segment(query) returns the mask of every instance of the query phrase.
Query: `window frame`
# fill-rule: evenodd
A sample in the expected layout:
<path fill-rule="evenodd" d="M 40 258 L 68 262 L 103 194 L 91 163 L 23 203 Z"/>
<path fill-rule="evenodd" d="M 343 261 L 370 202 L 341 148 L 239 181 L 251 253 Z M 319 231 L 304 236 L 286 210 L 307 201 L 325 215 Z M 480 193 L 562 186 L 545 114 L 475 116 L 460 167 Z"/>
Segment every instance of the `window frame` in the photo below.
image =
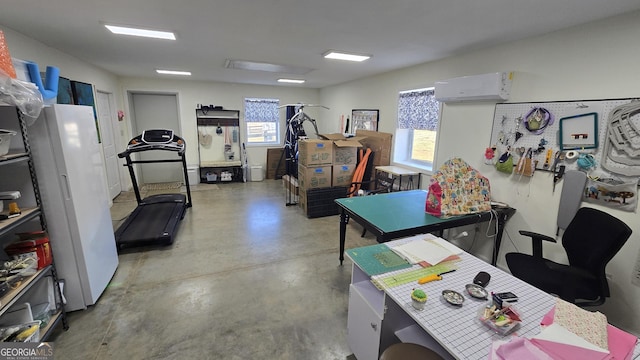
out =
<path fill-rule="evenodd" d="M 281 146 L 282 142 L 281 129 L 279 109 L 280 100 L 275 98 L 245 97 L 243 101 L 244 109 L 244 132 L 246 141 L 245 142 L 247 147 L 274 146 Z M 247 114 L 251 112 L 247 110 L 247 105 L 252 102 L 256 102 L 258 101 L 275 103 L 275 109 L 269 109 L 278 115 L 277 116 L 274 121 L 248 121 L 249 116 Z M 275 124 L 275 141 L 269 141 L 251 142 L 250 129 L 249 125 L 254 122 L 260 123 L 262 124 L 272 122 Z"/>
<path fill-rule="evenodd" d="M 437 152 L 440 134 L 442 109 L 442 103 L 434 99 L 437 103 L 437 119 L 436 130 L 431 130 L 436 132 L 434 141 L 433 156 L 432 162 L 412 158 L 414 142 L 414 131 L 422 129 L 410 128 L 402 128 L 400 123 L 401 117 L 400 101 L 402 94 L 426 91 L 431 92 L 430 96 L 434 98 L 434 87 L 426 87 L 420 88 L 398 91 L 397 108 L 396 135 L 395 137 L 393 163 L 406 166 L 431 174 L 434 169 L 437 156 Z"/>

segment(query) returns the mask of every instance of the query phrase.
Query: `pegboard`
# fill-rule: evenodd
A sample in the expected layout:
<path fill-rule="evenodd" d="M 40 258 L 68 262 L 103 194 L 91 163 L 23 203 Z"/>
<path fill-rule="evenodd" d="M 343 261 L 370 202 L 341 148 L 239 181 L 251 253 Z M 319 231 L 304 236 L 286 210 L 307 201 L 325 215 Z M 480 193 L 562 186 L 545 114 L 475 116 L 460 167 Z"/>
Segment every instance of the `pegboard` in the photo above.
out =
<path fill-rule="evenodd" d="M 640 163 L 638 159 L 629 158 L 631 162 L 638 162 L 638 166 L 634 164 L 629 165 L 614 161 L 604 154 L 605 142 L 610 141 L 607 131 L 611 111 L 621 105 L 631 103 L 634 99 L 623 99 L 579 101 L 521 103 L 512 103 L 496 104 L 490 146 L 496 146 L 496 159 L 510 147 L 515 165 L 520 157 L 519 150 L 531 148 L 538 151 L 542 139 L 546 142 L 541 150 L 533 154 L 533 159 L 538 161 L 537 169 L 543 169 L 548 149 L 552 149 L 554 156 L 560 149 L 560 119 L 577 116 L 593 123 L 593 115 L 581 117 L 594 112 L 597 116 L 597 129 L 591 128 L 589 136 L 597 135 L 597 147 L 589 148 L 593 140 L 575 140 L 578 142 L 583 141 L 588 144 L 586 148 L 572 147 L 581 154 L 592 154 L 596 162 L 595 171 L 617 177 L 623 176 L 632 177 L 640 177 Z M 553 118 L 553 122 L 547 126 L 538 134 L 530 131 L 522 120 L 533 108 L 542 108 L 547 110 Z M 577 131 L 566 131 L 576 124 L 571 120 L 563 120 L 564 127 L 563 136 L 565 143 L 568 135 L 577 137 L 586 136 Z M 562 164 L 566 166 L 566 170 L 578 170 L 577 161 L 565 159 Z M 635 125 L 636 129 L 640 129 L 640 113 L 632 116 L 631 122 Z M 516 136 L 518 132 L 522 134 L 516 141 Z"/>

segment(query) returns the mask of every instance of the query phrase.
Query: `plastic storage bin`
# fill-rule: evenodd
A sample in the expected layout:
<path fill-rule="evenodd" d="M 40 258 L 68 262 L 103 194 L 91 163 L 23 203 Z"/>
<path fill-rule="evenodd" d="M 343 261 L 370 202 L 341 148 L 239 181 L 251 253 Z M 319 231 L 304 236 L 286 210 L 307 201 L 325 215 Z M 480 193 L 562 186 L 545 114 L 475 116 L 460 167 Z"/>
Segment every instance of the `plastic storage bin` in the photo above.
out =
<path fill-rule="evenodd" d="M 0 129 L 0 156 L 6 155 L 9 151 L 10 146 L 11 138 L 17 134 L 15 131 Z"/>
<path fill-rule="evenodd" d="M 51 264 L 52 262 L 52 254 L 48 237 L 41 231 L 38 236 L 36 233 L 32 239 L 27 239 L 15 242 L 5 248 L 6 253 L 15 257 L 32 257 L 37 258 L 37 270 L 41 269 Z"/>
<path fill-rule="evenodd" d="M 251 166 L 250 169 L 251 182 L 258 182 L 263 181 L 264 177 L 263 176 L 263 167 L 261 166 Z"/>

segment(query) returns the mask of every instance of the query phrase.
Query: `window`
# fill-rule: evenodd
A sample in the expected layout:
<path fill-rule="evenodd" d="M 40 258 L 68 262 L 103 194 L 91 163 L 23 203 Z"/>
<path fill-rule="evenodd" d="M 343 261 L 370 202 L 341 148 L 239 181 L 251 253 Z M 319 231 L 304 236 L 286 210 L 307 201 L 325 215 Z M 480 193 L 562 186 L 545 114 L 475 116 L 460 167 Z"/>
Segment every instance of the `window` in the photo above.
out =
<path fill-rule="evenodd" d="M 269 99 L 245 98 L 245 111 L 244 115 L 247 134 L 247 144 L 280 144 L 279 119 L 279 113 L 278 109 L 279 103 L 279 99 Z"/>
<path fill-rule="evenodd" d="M 435 157 L 436 143 L 439 124 L 439 118 L 440 104 L 434 97 L 434 88 L 426 88 L 400 92 L 398 103 L 398 126 L 396 134 L 394 158 L 394 162 L 416 167 L 431 171 Z"/>

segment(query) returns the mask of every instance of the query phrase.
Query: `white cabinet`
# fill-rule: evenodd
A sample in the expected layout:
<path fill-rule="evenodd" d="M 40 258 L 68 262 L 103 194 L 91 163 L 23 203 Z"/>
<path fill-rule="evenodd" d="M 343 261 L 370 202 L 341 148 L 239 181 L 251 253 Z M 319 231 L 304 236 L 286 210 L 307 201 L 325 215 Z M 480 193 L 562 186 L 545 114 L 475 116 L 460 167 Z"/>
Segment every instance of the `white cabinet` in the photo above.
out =
<path fill-rule="evenodd" d="M 384 316 L 384 293 L 376 288 L 369 280 L 369 278 L 355 263 L 352 267 L 352 280 L 349 291 L 349 300 L 348 321 L 347 325 L 348 331 L 347 337 L 349 346 L 358 360 L 378 360 L 380 347 L 382 327 L 382 323 Z"/>
<path fill-rule="evenodd" d="M 8 245 L 17 239 L 16 233 L 46 230 L 46 222 L 41 209 L 40 195 L 27 132 L 28 128 L 25 118 L 12 106 L 0 105 L 0 129 L 7 129 L 17 131 L 17 135 L 12 138 L 9 152 L 0 158 L 0 191 L 20 191 L 21 197 L 16 200 L 22 213 L 18 216 L 0 221 L 0 256 L 3 260 L 8 258 L 4 250 Z M 41 313 L 47 313 L 46 319 L 39 331 L 41 341 L 45 340 L 57 324 L 62 322 L 65 329 L 69 328 L 62 304 L 62 298 L 54 265 L 48 265 L 39 270 L 33 275 L 14 278 L 9 282 L 0 283 L 4 291 L 0 293 L 0 325 L 6 326 L 20 319 L 30 319 Z"/>

